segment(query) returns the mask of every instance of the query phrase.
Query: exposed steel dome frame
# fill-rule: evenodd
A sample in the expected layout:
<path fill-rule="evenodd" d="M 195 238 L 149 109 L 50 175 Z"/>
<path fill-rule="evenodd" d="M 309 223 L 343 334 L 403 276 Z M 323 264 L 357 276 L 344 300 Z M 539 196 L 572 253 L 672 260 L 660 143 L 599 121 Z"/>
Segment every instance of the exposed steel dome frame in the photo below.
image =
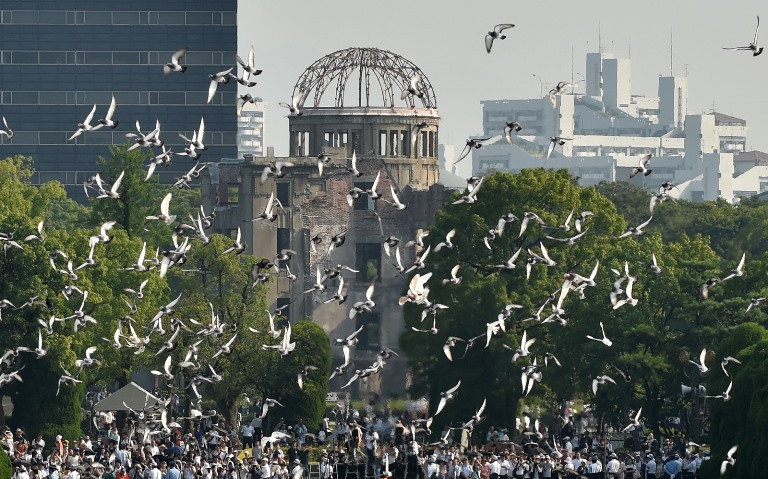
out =
<path fill-rule="evenodd" d="M 420 100 L 422 108 L 436 108 L 437 104 L 433 88 L 427 77 L 415 64 L 404 58 L 391 52 L 374 48 L 349 48 L 335 52 L 321 58 L 308 67 L 298 79 L 293 91 L 294 97 L 302 91 L 305 101 L 314 90 L 313 103 L 314 107 L 321 107 L 321 100 L 326 90 L 335 82 L 335 93 L 334 106 L 338 108 L 344 107 L 344 98 L 348 82 L 357 74 L 358 101 L 356 107 L 396 107 L 395 101 L 400 101 L 406 106 L 412 108 L 416 107 L 416 102 Z M 418 73 L 422 77 L 417 89 L 424 94 L 421 99 L 413 95 L 409 95 L 401 101 L 401 93 L 410 87 L 411 78 Z M 383 104 L 371 106 L 371 83 L 372 79 L 379 84 Z"/>

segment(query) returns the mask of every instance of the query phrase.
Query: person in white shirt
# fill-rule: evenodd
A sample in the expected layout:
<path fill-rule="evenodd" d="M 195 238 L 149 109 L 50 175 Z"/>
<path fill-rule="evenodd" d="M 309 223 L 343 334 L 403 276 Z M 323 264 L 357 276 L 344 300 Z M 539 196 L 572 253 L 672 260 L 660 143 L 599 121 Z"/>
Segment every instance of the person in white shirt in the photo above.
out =
<path fill-rule="evenodd" d="M 488 466 L 489 469 L 490 479 L 498 479 L 500 475 L 501 471 L 501 464 L 500 459 L 494 455 L 490 457 L 491 461 Z"/>
<path fill-rule="evenodd" d="M 508 479 L 510 473 L 511 467 L 510 462 L 506 453 L 503 453 L 499 461 L 500 467 L 499 475 L 500 479 Z"/>
<path fill-rule="evenodd" d="M 571 461 L 572 466 L 572 470 L 578 472 L 580 468 L 581 468 L 586 465 L 582 462 L 582 461 L 580 457 L 580 453 L 576 452 L 573 457 Z"/>
<path fill-rule="evenodd" d="M 617 479 L 618 475 L 621 470 L 621 464 L 618 459 L 617 454 L 611 452 L 610 459 L 606 465 L 606 471 L 608 479 Z"/>
<path fill-rule="evenodd" d="M 331 434 L 330 423 L 329 419 L 327 415 L 324 415 L 323 417 L 321 429 L 320 431 L 325 438 L 326 436 L 326 438 Z M 325 439 L 324 439 L 320 442 L 324 442 Z"/>
<path fill-rule="evenodd" d="M 264 457 L 261 461 L 261 465 L 259 469 L 259 478 L 262 479 L 269 479 L 271 475 L 271 470 L 268 459 Z"/>
<path fill-rule="evenodd" d="M 369 462 L 373 462 L 375 458 L 375 449 L 378 447 L 379 435 L 374 429 L 371 425 L 367 430 L 364 435 L 364 441 L 366 449 L 368 454 Z"/>
<path fill-rule="evenodd" d="M 76 468 L 69 468 L 68 476 L 64 476 L 70 479 L 80 479 L 81 477 L 79 470 Z"/>
<path fill-rule="evenodd" d="M 31 446 L 38 451 L 39 455 L 40 453 L 41 455 L 45 446 L 45 442 L 42 436 L 42 433 L 38 433 L 37 437 L 32 441 Z"/>
<path fill-rule="evenodd" d="M 303 475 L 304 470 L 299 459 L 295 459 L 293 462 L 292 468 L 290 474 L 291 479 L 301 479 Z"/>
<path fill-rule="evenodd" d="M 16 470 L 13 476 L 13 479 L 30 479 L 29 473 L 24 465 L 20 465 Z"/>
<path fill-rule="evenodd" d="M 573 445 L 569 436 L 567 436 L 563 438 L 565 442 L 564 447 L 570 456 L 573 452 Z"/>
<path fill-rule="evenodd" d="M 145 472 L 145 479 L 162 479 L 163 475 L 161 471 L 157 468 L 157 464 L 153 461 L 151 461 Z"/>
<path fill-rule="evenodd" d="M 426 479 L 436 479 L 438 475 L 439 471 L 439 467 L 436 462 L 436 457 L 433 455 L 427 459 L 427 463 L 425 469 Z"/>
<path fill-rule="evenodd" d="M 255 428 L 250 424 L 245 424 L 241 426 L 242 432 L 242 448 L 252 448 L 254 444 L 254 440 L 253 436 Z"/>
<path fill-rule="evenodd" d="M 514 473 L 516 478 L 527 477 L 530 475 L 531 467 L 529 462 L 522 457 L 521 456 L 518 460 Z"/>
<path fill-rule="evenodd" d="M 187 463 L 184 467 L 182 473 L 182 478 L 185 479 L 195 479 L 195 478 L 197 474 L 197 470 L 195 465 L 191 463 Z"/>
<path fill-rule="evenodd" d="M 590 461 L 586 468 L 586 473 L 588 474 L 592 474 L 601 472 L 601 468 L 597 461 L 597 457 L 593 456 Z"/>
<path fill-rule="evenodd" d="M 656 479 L 656 462 L 653 454 L 647 454 L 644 466 L 642 470 L 644 473 L 642 476 L 643 479 Z"/>
<path fill-rule="evenodd" d="M 321 453 L 321 457 L 319 465 L 319 475 L 320 479 L 330 479 L 333 474 L 333 467 L 329 459 L 327 451 L 323 450 Z"/>

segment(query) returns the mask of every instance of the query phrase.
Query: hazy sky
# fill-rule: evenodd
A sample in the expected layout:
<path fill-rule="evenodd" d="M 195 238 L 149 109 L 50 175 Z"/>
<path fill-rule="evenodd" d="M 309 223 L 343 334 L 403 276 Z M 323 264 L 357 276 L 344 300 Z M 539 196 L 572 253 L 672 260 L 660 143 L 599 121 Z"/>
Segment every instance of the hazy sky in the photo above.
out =
<path fill-rule="evenodd" d="M 598 0 L 533 2 L 442 0 L 335 0 L 313 1 L 239 0 L 239 51 L 243 58 L 254 44 L 257 67 L 264 69 L 251 93 L 267 102 L 265 141 L 280 157 L 288 154 L 287 112 L 277 102 L 289 100 L 294 84 L 305 68 L 324 55 L 349 47 L 373 47 L 397 53 L 420 67 L 434 87 L 441 119 L 440 141 L 462 147 L 467 137 L 482 133 L 481 100 L 538 98 L 542 78 L 545 93 L 553 84 L 584 72 L 586 53 L 598 50 L 598 24 L 601 32 L 603 50 L 632 60 L 632 93 L 657 97 L 658 75 L 670 75 L 670 35 L 672 31 L 672 74 L 689 76 L 688 114 L 694 114 L 712 110 L 745 119 L 750 128 L 747 148 L 768 151 L 768 109 L 755 93 L 764 91 L 768 75 L 768 52 L 754 59 L 749 52 L 724 51 L 721 47 L 747 45 L 752 39 L 760 9 L 758 0 L 740 1 L 733 5 L 711 0 L 695 1 L 648 0 L 640 2 Z M 497 23 L 514 23 L 517 27 L 507 31 L 508 39 L 496 42 L 490 55 L 484 49 L 484 35 Z M 468 174 L 469 161 L 464 160 L 459 173 Z"/>

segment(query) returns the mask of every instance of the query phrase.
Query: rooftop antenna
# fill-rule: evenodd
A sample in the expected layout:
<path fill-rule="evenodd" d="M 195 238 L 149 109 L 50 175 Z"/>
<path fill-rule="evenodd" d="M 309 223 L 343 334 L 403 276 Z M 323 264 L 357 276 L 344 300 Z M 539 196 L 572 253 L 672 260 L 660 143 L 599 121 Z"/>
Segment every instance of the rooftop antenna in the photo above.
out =
<path fill-rule="evenodd" d="M 670 76 L 673 76 L 673 30 L 671 25 L 670 30 Z"/>
<path fill-rule="evenodd" d="M 599 21 L 598 24 L 598 51 L 602 56 L 603 51 L 601 37 L 601 25 Z"/>
<path fill-rule="evenodd" d="M 574 81 L 574 49 L 572 45 L 571 52 L 571 83 L 575 82 Z"/>
<path fill-rule="evenodd" d="M 631 38 L 629 39 L 628 52 L 628 58 L 631 59 Z"/>

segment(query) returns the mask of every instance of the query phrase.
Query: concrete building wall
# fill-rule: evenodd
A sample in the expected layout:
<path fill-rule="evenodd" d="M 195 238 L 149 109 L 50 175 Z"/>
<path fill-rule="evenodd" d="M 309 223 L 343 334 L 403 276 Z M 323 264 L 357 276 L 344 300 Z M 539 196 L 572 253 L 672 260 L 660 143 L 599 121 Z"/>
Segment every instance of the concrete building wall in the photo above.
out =
<path fill-rule="evenodd" d="M 387 108 L 364 108 L 350 107 L 340 108 L 317 107 L 304 109 L 301 116 L 291 115 L 289 119 L 291 156 L 302 158 L 314 157 L 333 148 L 344 157 L 351 157 L 353 151 L 358 159 L 375 158 L 386 165 L 390 176 L 400 188 L 408 185 L 415 189 L 426 189 L 439 181 L 438 144 L 439 116 L 435 109 Z M 414 124 L 427 123 L 427 127 L 418 131 L 414 130 Z"/>
<path fill-rule="evenodd" d="M 682 154 L 685 146 L 685 138 L 608 136 L 598 135 L 574 135 L 572 143 L 575 155 L 584 156 L 599 156 L 603 155 L 620 156 L 636 156 L 650 153 L 655 156 L 665 156 L 673 154 Z"/>
<path fill-rule="evenodd" d="M 729 201 L 733 201 L 733 177 L 734 171 L 733 154 L 727 153 L 708 153 L 703 155 L 703 186 L 704 190 L 703 197 L 703 201 L 713 201 L 720 197 Z"/>
<path fill-rule="evenodd" d="M 714 133 L 716 137 L 717 146 L 719 151 L 737 153 L 745 152 L 747 148 L 747 141 L 748 127 L 745 125 L 719 125 L 716 123 Z"/>
<path fill-rule="evenodd" d="M 716 141 L 714 115 L 687 115 L 685 122 L 686 134 L 684 146 L 685 145 L 686 168 L 691 169 L 697 169 L 701 166 L 702 155 L 715 152 L 718 148 L 718 142 Z"/>
<path fill-rule="evenodd" d="M 658 96 L 659 94 L 659 124 L 669 127 L 683 128 L 687 112 L 688 82 L 686 77 L 659 77 Z"/>
<path fill-rule="evenodd" d="M 659 125 L 659 119 L 660 99 L 658 98 L 647 97 L 638 95 L 632 95 L 629 113 L 641 120 L 645 120 L 650 124 L 655 125 Z M 685 118 L 681 118 L 681 122 Z"/>
<path fill-rule="evenodd" d="M 557 114 L 557 110 L 551 106 L 549 98 L 541 99 L 513 100 L 493 100 L 481 101 L 483 108 L 483 135 L 495 135 L 502 134 L 506 122 L 516 121 L 522 124 L 526 135 L 549 136 L 553 135 L 556 127 L 555 118 Z"/>
<path fill-rule="evenodd" d="M 614 158 L 605 156 L 601 157 L 571 157 L 555 154 L 548 159 L 532 155 L 516 145 L 508 146 L 506 142 L 486 146 L 474 152 L 473 161 L 473 171 L 478 174 L 494 171 L 520 172 L 522 169 L 543 167 L 557 169 L 565 168 L 572 172 L 574 176 L 579 178 L 579 185 L 588 186 L 604 181 L 616 181 L 616 162 Z"/>
<path fill-rule="evenodd" d="M 602 54 L 593 52 L 586 55 L 586 73 L 585 77 L 586 83 L 586 89 L 585 94 L 599 100 L 602 100 L 602 78 L 601 74 L 602 70 Z"/>
<path fill-rule="evenodd" d="M 438 149 L 438 156 L 440 168 L 441 168 L 450 172 L 454 172 L 455 167 L 454 162 L 457 158 L 455 148 L 455 146 L 451 144 L 439 144 Z"/>
<path fill-rule="evenodd" d="M 574 134 L 575 95 L 564 94 L 557 97 L 557 103 L 556 112 L 553 116 L 556 125 L 554 129 L 555 135 L 564 138 L 573 138 Z M 562 154 L 566 156 L 571 156 L 573 146 L 570 141 L 566 141 L 561 150 Z"/>
<path fill-rule="evenodd" d="M 631 72 L 630 59 L 604 58 L 602 63 L 603 75 L 603 101 L 608 108 L 623 109 L 629 108 L 631 93 Z"/>
<path fill-rule="evenodd" d="M 298 157 L 276 158 L 268 147 L 266 157 L 257 157 L 250 161 L 226 162 L 201 175 L 205 209 L 214 207 L 217 214 L 214 231 L 232 235 L 239 227 L 248 245 L 248 252 L 258 257 L 273 258 L 280 249 L 289 248 L 299 253 L 290 260 L 291 272 L 299 278 L 291 282 L 283 269 L 267 284 L 271 308 L 291 302 L 286 314 L 292 323 L 309 317 L 324 329 L 332 339 L 347 336 L 365 323 L 367 333 L 363 342 L 353 349 L 352 371 L 370 366 L 382 348 L 387 347 L 399 352 L 398 342 L 404 326 L 403 311 L 397 302 L 407 284 L 407 276 L 398 274 L 393 260 L 383 252 L 383 239 L 391 235 L 402 239 L 401 248 L 403 265 L 407 268 L 415 258 L 415 250 L 402 248 L 405 242 L 416 236 L 416 230 L 431 226 L 436 211 L 441 208 L 450 192 L 440 184 L 417 190 L 408 186 L 400 188 L 393 179 L 388 164 L 379 158 L 360 158 L 357 167 L 364 175 L 355 178 L 346 171 L 352 161 L 339 148 L 321 177 L 314 158 Z M 378 378 L 365 382 L 361 381 L 351 388 L 359 397 L 380 396 L 384 392 L 403 396 L 405 388 L 406 358 L 402 355 L 391 359 Z M 338 280 L 330 280 L 324 293 L 303 293 L 313 288 L 318 267 L 322 273 L 340 264 L 346 265 L 361 272 L 342 271 L 348 300 L 341 306 L 335 302 L 323 304 L 338 289 Z M 364 188 L 372 183 L 380 172 L 378 189 L 384 199 L 390 199 L 390 184 L 398 193 L 400 200 L 409 206 L 404 210 L 397 210 L 382 199 L 375 201 L 362 197 L 349 207 L 346 196 L 353 186 Z M 349 318 L 350 305 L 364 299 L 366 290 L 371 283 L 375 284 L 374 299 L 376 305 L 373 313 Z M 263 211 L 272 193 L 276 194 L 284 206 L 275 221 L 248 221 Z M 266 164 L 278 161 L 294 163 L 283 178 L 270 178 L 261 184 L 261 174 Z M 330 238 L 347 230 L 345 243 L 328 254 Z M 342 350 L 334 347 L 334 367 L 342 363 Z M 309 239 L 317 235 L 324 240 L 313 252 Z M 331 388 L 336 390 L 348 380 L 343 378 L 341 384 L 332 383 Z"/>

